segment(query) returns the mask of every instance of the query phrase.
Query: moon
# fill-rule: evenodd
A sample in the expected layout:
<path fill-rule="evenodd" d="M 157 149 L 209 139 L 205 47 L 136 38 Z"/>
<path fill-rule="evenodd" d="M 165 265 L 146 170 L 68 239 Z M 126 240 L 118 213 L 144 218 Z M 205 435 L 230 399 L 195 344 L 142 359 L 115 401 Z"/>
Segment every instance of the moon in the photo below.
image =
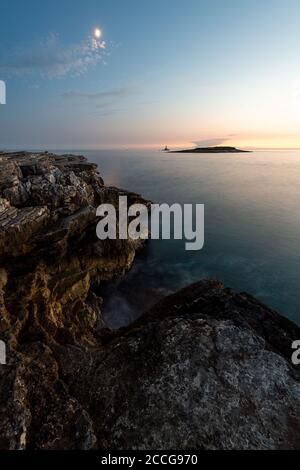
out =
<path fill-rule="evenodd" d="M 94 33 L 94 35 L 96 39 L 100 39 L 100 38 L 102 34 L 101 30 L 99 28 L 95 28 Z"/>

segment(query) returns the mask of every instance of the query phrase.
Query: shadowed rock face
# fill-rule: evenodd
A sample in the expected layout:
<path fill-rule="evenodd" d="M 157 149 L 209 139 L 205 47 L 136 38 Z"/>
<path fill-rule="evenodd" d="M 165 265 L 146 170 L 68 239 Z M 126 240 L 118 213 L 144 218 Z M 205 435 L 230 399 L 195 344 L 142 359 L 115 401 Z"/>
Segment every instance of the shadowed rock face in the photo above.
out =
<path fill-rule="evenodd" d="M 104 448 L 175 449 L 257 449 L 299 448 L 299 371 L 292 367 L 290 360 L 292 341 L 299 336 L 299 328 L 247 294 L 236 294 L 216 281 L 202 281 L 162 301 L 137 322 L 128 328 L 102 337 L 102 343 L 106 343 L 105 352 L 95 351 L 87 358 L 85 353 L 70 347 L 60 362 L 61 372 L 72 394 L 85 404 L 92 419 L 99 446 Z M 74 354 L 83 373 L 74 378 L 72 361 Z"/>
<path fill-rule="evenodd" d="M 236 294 L 216 281 L 202 281 L 161 301 L 138 321 L 126 329 L 111 331 L 104 328 L 101 319 L 101 300 L 94 291 L 94 286 L 121 275 L 131 266 L 138 243 L 124 240 L 101 242 L 95 238 L 95 207 L 101 202 L 117 203 L 117 198 L 123 191 L 105 186 L 95 166 L 81 157 L 23 153 L 10 155 L 0 154 L 0 249 L 1 257 L 0 280 L 1 338 L 7 342 L 7 366 L 0 366 L 0 449 L 95 449 L 99 448 L 142 449 L 256 449 L 299 448 L 299 370 L 291 364 L 291 343 L 300 337 L 299 328 L 247 294 Z M 126 193 L 132 202 L 141 201 L 141 196 Z"/>

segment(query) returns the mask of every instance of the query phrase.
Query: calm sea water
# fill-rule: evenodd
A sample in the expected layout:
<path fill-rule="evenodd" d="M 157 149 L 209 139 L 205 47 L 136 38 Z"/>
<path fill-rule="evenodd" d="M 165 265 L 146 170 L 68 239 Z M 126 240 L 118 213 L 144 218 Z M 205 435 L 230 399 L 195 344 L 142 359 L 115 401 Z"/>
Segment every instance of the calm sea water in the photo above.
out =
<path fill-rule="evenodd" d="M 129 323 L 141 313 L 144 308 L 150 305 L 162 296 L 202 278 L 217 278 L 237 291 L 246 291 L 296 322 L 300 322 L 300 151 L 268 151 L 245 154 L 168 154 L 157 151 L 130 151 L 93 151 L 80 152 L 97 163 L 106 183 L 138 192 L 155 202 L 177 203 L 204 203 L 206 216 L 205 223 L 205 246 L 200 252 L 185 252 L 183 241 L 151 241 L 147 250 L 138 257 L 133 268 L 123 280 L 105 291 L 105 317 L 109 324 L 116 327 Z"/>

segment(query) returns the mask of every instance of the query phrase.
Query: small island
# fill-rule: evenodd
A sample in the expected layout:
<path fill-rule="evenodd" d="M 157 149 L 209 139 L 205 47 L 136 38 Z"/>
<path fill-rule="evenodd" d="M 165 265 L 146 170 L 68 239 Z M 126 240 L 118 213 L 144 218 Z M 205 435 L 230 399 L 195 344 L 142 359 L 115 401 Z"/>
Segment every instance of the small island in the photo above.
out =
<path fill-rule="evenodd" d="M 172 151 L 169 153 L 247 153 L 251 152 L 247 150 L 242 150 L 235 147 L 227 146 L 217 146 L 213 147 L 200 147 L 191 149 L 181 150 Z"/>

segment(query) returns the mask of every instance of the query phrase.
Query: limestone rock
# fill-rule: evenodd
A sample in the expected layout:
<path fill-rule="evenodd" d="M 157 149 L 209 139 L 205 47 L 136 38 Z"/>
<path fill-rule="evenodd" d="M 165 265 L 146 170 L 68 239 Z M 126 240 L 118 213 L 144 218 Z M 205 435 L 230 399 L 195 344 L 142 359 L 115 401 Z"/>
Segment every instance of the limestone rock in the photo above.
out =
<path fill-rule="evenodd" d="M 162 301 L 136 323 L 128 328 L 102 339 L 105 343 L 105 352 L 94 352 L 87 357 L 85 353 L 72 347 L 61 358 L 61 371 L 72 393 L 86 406 L 93 421 L 100 448 L 129 449 L 290 449 L 300 448 L 300 378 L 299 371 L 291 363 L 291 344 L 300 334 L 300 329 L 247 294 L 236 294 L 217 281 L 202 281 Z M 76 380 L 73 373 L 74 361 L 77 365 Z"/>

